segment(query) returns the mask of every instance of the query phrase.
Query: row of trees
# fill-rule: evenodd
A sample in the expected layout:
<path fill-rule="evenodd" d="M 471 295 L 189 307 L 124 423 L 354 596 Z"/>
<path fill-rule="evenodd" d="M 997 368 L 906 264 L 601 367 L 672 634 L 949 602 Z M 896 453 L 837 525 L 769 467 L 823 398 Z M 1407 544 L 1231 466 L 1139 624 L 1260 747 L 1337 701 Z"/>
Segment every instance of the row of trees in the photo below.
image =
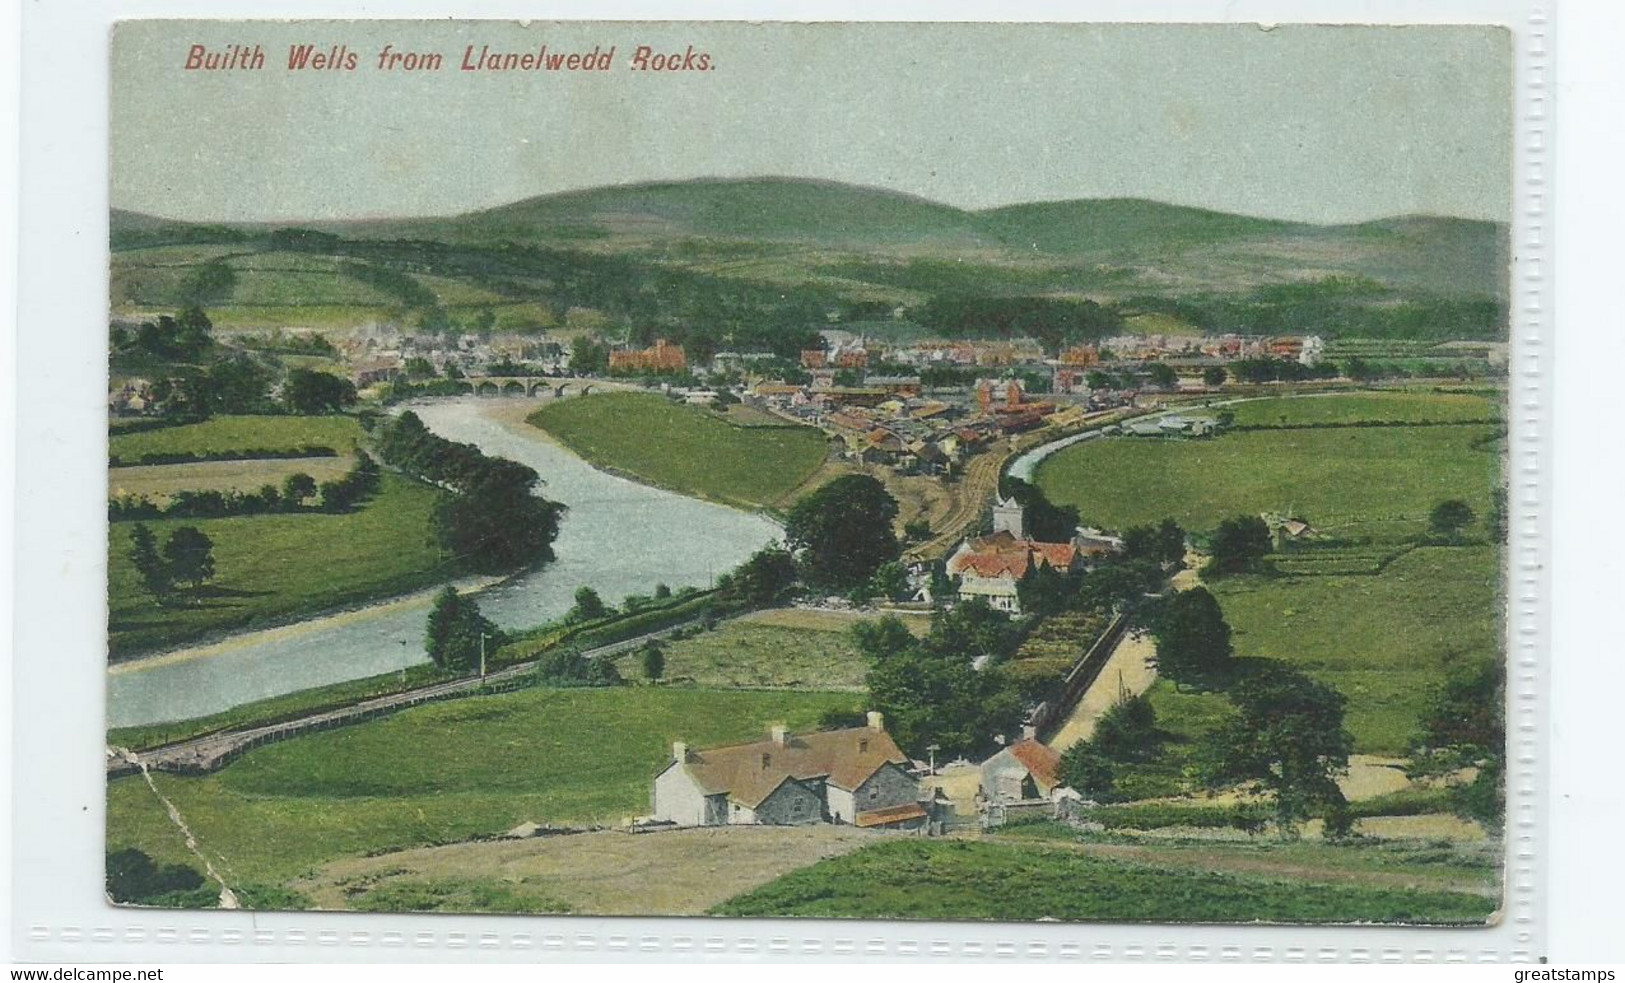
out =
<path fill-rule="evenodd" d="M 375 424 L 376 445 L 385 462 L 442 487 L 447 491 L 434 506 L 431 523 L 436 539 L 464 568 L 484 572 L 501 572 L 552 557 L 552 548 L 564 507 L 533 493 L 540 476 L 530 467 L 507 459 L 485 456 L 475 445 L 452 442 L 430 432 L 416 415 L 410 412 Z"/>
<path fill-rule="evenodd" d="M 299 512 L 314 507 L 330 513 L 347 511 L 375 492 L 381 481 L 381 472 L 376 462 L 364 452 L 358 452 L 356 465 L 341 478 L 320 482 L 304 471 L 288 475 L 280 486 L 268 483 L 252 493 L 230 490 L 182 490 L 171 493 L 162 507 L 144 495 L 124 495 L 109 499 L 108 514 L 110 521 L 161 518 L 216 518 L 229 516 Z"/>

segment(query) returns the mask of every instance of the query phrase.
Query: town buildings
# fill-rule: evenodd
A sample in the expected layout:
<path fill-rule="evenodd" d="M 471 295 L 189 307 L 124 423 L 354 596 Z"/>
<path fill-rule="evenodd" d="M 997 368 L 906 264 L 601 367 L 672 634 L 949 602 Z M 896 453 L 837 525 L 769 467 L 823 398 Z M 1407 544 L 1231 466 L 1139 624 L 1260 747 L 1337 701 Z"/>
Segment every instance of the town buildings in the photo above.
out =
<path fill-rule="evenodd" d="M 609 353 L 609 371 L 613 374 L 677 374 L 687 371 L 687 360 L 683 347 L 669 342 L 664 339 L 659 339 L 647 349 L 613 351 Z"/>

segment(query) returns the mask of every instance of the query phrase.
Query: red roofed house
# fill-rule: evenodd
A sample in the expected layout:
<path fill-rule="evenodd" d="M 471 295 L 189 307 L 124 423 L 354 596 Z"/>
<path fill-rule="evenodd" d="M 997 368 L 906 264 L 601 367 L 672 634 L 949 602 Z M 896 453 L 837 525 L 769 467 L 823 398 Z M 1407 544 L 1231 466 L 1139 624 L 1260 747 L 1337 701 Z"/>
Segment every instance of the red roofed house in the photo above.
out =
<path fill-rule="evenodd" d="M 966 539 L 947 561 L 946 573 L 957 581 L 960 600 L 983 598 L 995 609 L 1020 614 L 1018 585 L 1040 567 L 1048 567 L 1062 574 L 1070 574 L 1082 568 L 1086 556 L 1076 543 L 1049 543 L 1026 538 L 1023 508 L 1013 500 L 1000 500 L 994 507 L 994 530 L 991 535 Z"/>
<path fill-rule="evenodd" d="M 1056 789 L 1064 786 L 1061 776 L 1061 756 L 1057 751 L 1030 736 L 999 752 L 980 766 L 980 790 L 985 801 L 1010 803 L 1037 800 L 1051 801 Z"/>
<path fill-rule="evenodd" d="M 673 759 L 654 780 L 654 818 L 684 826 L 755 824 L 796 825 L 826 822 L 872 828 L 916 828 L 925 826 L 929 816 L 908 761 L 884 729 L 881 713 L 869 712 L 867 726 L 792 736 L 782 725 L 773 727 L 770 739 L 749 744 L 691 751 L 682 743 L 673 744 Z"/>

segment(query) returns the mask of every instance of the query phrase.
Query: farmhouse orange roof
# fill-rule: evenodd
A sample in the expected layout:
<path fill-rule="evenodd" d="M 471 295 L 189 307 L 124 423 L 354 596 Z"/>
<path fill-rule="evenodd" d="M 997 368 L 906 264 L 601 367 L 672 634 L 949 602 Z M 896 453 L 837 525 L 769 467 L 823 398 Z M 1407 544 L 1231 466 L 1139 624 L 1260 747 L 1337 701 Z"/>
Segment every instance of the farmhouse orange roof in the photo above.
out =
<path fill-rule="evenodd" d="M 788 736 L 783 745 L 772 739 L 745 744 L 689 752 L 686 767 L 707 795 L 725 793 L 753 809 L 789 777 L 800 781 L 824 776 L 829 784 L 852 792 L 887 762 L 907 767 L 908 761 L 885 730 L 861 727 Z"/>
<path fill-rule="evenodd" d="M 1033 777 L 1040 789 L 1046 793 L 1062 783 L 1059 776 L 1061 760 L 1060 756 L 1054 749 L 1033 739 L 1025 739 L 1009 747 L 1010 752 L 1027 770 Z"/>

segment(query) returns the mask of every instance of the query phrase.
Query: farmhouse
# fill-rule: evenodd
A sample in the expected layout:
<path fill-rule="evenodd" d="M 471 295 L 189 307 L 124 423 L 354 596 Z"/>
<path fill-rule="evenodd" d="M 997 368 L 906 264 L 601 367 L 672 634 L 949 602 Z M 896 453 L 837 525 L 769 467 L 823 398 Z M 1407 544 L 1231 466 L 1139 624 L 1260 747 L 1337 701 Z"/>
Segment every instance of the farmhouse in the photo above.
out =
<path fill-rule="evenodd" d="M 992 802 L 1019 802 L 1037 800 L 1049 801 L 1053 793 L 1063 785 L 1060 775 L 1061 761 L 1059 753 L 1030 736 L 1005 748 L 983 763 L 980 769 L 980 791 L 985 800 Z"/>
<path fill-rule="evenodd" d="M 781 725 L 773 727 L 769 740 L 697 751 L 675 742 L 671 762 L 654 779 L 653 812 L 656 819 L 684 826 L 735 825 L 801 825 L 825 822 L 869 828 L 917 829 L 926 826 L 929 814 L 909 762 L 884 729 L 882 714 L 869 712 L 866 726 L 794 735 Z"/>

